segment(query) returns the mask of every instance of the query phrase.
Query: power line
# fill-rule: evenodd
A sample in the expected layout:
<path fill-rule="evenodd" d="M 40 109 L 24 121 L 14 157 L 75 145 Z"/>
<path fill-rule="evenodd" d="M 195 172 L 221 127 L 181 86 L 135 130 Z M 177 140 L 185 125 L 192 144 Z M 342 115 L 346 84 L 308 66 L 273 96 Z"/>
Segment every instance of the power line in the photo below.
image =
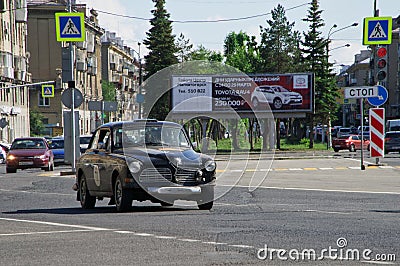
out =
<path fill-rule="evenodd" d="M 235 21 L 246 20 L 261 17 L 266 16 L 271 14 L 271 12 L 266 12 L 268 13 L 264 13 L 250 16 L 234 18 L 225 19 L 207 20 L 171 20 L 171 22 L 178 23 L 211 23 L 226 22 Z M 145 21 L 150 21 L 151 19 L 141 17 L 124 15 L 114 13 L 105 11 L 97 10 L 95 10 L 99 13 L 126 18 L 133 19 L 135 19 Z M 288 11 L 293 10 L 309 4 L 308 2 L 286 9 L 286 11 Z"/>

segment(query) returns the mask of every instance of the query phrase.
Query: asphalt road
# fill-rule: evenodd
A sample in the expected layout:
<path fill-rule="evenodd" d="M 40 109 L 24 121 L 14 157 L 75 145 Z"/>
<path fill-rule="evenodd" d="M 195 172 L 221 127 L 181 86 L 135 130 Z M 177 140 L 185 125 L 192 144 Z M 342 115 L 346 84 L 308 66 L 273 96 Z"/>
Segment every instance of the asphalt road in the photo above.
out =
<path fill-rule="evenodd" d="M 75 180 L 70 176 L 59 176 L 60 167 L 52 173 L 35 170 L 19 171 L 15 174 L 4 174 L 4 167 L 0 167 L 0 265 L 120 265 L 124 264 L 135 265 L 281 265 L 301 263 L 305 265 L 370 264 L 397 264 L 400 256 L 400 168 L 397 164 L 367 167 L 365 171 L 359 170 L 359 159 L 341 156 L 315 159 L 277 160 L 233 159 L 229 161 L 218 158 L 218 172 L 217 199 L 212 211 L 199 211 L 194 203 L 178 202 L 178 206 L 164 208 L 157 204 L 136 203 L 128 213 L 116 213 L 112 206 L 107 206 L 108 201 L 99 202 L 94 210 L 82 210 L 71 187 Z M 349 260 L 329 259 L 329 255 L 346 255 L 349 250 L 360 254 L 360 258 L 350 255 Z M 314 250 L 319 260 L 309 259 L 303 250 Z M 386 261 L 371 261 L 379 257 L 386 257 Z M 299 260 L 294 260 L 298 253 Z"/>

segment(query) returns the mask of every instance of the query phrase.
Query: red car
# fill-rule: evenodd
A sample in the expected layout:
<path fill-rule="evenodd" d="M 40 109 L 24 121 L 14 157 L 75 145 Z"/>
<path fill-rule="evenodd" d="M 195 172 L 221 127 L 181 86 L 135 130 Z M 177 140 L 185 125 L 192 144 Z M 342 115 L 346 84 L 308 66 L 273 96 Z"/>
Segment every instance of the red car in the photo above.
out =
<path fill-rule="evenodd" d="M 47 171 L 54 171 L 54 157 L 53 153 L 48 144 L 45 138 L 37 137 L 29 137 L 27 138 L 16 138 L 13 142 L 9 151 L 7 155 L 6 162 L 6 173 L 16 173 L 17 169 L 40 168 Z"/>
<path fill-rule="evenodd" d="M 342 136 L 338 138 L 333 139 L 332 142 L 332 146 L 335 152 L 337 152 L 340 150 L 348 149 L 350 152 L 354 152 L 361 149 L 361 136 L 357 135 L 348 135 L 346 136 Z M 368 149 L 369 151 L 370 142 L 369 140 L 364 138 L 363 145 L 363 149 Z"/>

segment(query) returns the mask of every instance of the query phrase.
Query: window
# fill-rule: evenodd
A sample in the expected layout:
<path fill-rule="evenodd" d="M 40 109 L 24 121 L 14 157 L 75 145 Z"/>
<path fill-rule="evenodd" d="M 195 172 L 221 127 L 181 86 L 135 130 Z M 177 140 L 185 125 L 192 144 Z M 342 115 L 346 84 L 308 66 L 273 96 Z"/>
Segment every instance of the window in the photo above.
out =
<path fill-rule="evenodd" d="M 50 99 L 46 97 L 44 98 L 43 98 L 41 93 L 39 93 L 38 96 L 39 97 L 38 106 L 50 106 Z"/>

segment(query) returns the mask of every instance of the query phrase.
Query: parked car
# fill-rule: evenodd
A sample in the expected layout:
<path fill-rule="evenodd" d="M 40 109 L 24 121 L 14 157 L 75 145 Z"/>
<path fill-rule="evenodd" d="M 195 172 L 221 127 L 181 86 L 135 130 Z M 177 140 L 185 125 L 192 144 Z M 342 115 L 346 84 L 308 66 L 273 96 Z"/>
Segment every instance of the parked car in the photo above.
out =
<path fill-rule="evenodd" d="M 27 138 L 16 138 L 13 142 L 9 151 L 7 155 L 6 164 L 6 173 L 16 173 L 17 169 L 37 168 L 41 168 L 47 171 L 54 171 L 54 155 L 47 142 L 44 138 L 36 137 L 29 137 Z"/>
<path fill-rule="evenodd" d="M 351 133 L 351 128 L 346 127 L 342 127 L 338 129 L 337 134 L 337 138 L 340 138 L 344 136 L 349 136 Z"/>
<path fill-rule="evenodd" d="M 81 154 L 85 153 L 85 152 L 87 149 L 92 136 L 93 135 L 81 135 L 80 138 L 80 150 Z"/>
<path fill-rule="evenodd" d="M 364 138 L 363 142 L 361 137 L 361 136 L 357 135 L 346 135 L 339 137 L 332 140 L 332 146 L 335 152 L 346 149 L 350 151 L 350 152 L 354 152 L 361 149 L 361 144 L 363 143 L 363 149 L 369 149 L 370 142 L 368 138 Z"/>
<path fill-rule="evenodd" d="M 65 163 L 64 158 L 64 137 L 54 137 L 56 138 L 52 138 L 49 142 L 51 150 L 52 149 L 54 156 L 54 161 L 55 165 L 60 165 Z"/>
<path fill-rule="evenodd" d="M 255 88 L 251 96 L 252 106 L 257 109 L 263 104 L 270 104 L 272 108 L 277 109 L 281 109 L 285 105 L 301 105 L 303 101 L 303 98 L 301 94 L 297 92 L 290 91 L 282 86 L 276 85 L 270 86 L 272 85 L 262 85 L 264 86 L 259 86 Z"/>
<path fill-rule="evenodd" d="M 211 209 L 213 204 L 216 164 L 212 158 L 206 155 L 195 152 L 190 141 L 181 125 L 171 122 L 152 120 L 137 120 L 133 121 L 107 123 L 98 128 L 93 134 L 93 138 L 87 150 L 79 159 L 76 166 L 77 172 L 76 177 L 77 183 L 74 187 L 77 191 L 77 198 L 80 202 L 82 207 L 86 209 L 95 207 L 96 199 L 107 197 L 111 198 L 110 204 L 115 204 L 117 211 L 127 210 L 131 205 L 133 200 L 143 201 L 147 200 L 167 206 L 173 205 L 174 201 L 179 199 L 197 201 L 199 209 Z"/>
<path fill-rule="evenodd" d="M 390 131 L 385 133 L 385 152 L 386 154 L 390 152 L 400 152 L 400 131 Z"/>

